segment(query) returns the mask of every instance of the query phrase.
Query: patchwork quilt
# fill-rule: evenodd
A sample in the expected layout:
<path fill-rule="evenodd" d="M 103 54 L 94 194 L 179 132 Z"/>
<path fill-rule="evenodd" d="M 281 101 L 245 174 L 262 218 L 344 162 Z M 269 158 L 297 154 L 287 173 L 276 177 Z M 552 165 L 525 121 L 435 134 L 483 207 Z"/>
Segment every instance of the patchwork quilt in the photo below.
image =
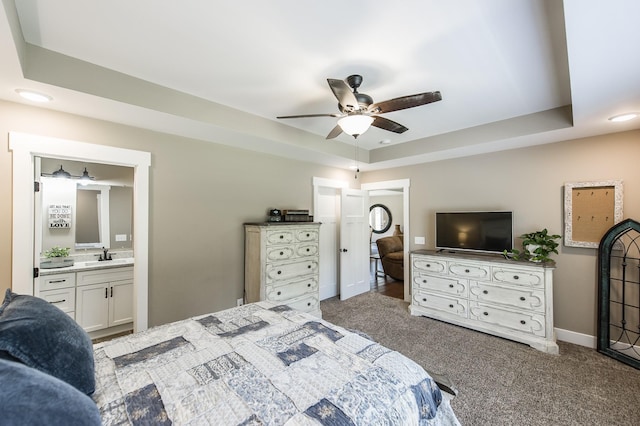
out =
<path fill-rule="evenodd" d="M 369 425 L 412 425 L 459 424 L 448 402 L 425 370 L 407 357 L 378 344 L 359 333 L 347 330 L 307 314 L 267 302 L 258 302 L 157 327 L 95 345 L 96 391 L 93 396 L 106 425 Z"/>

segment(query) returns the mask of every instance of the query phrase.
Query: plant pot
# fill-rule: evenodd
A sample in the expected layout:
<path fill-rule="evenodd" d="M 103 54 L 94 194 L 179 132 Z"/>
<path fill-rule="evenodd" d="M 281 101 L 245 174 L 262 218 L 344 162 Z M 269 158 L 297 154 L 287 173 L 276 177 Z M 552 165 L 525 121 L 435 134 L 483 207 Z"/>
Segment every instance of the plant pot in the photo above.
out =
<path fill-rule="evenodd" d="M 528 251 L 530 256 L 529 260 L 532 262 L 536 263 L 540 263 L 542 261 L 539 259 L 537 259 L 538 254 L 534 252 L 541 246 L 539 245 L 534 244 L 530 244 L 525 247 L 527 251 Z"/>

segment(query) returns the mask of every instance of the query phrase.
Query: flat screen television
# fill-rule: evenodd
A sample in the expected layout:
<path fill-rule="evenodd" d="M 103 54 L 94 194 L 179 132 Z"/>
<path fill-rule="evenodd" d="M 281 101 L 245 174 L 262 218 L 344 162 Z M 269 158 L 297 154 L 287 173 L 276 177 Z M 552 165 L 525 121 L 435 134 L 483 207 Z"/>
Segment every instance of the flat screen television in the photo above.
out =
<path fill-rule="evenodd" d="M 469 212 L 436 212 L 435 232 L 436 244 L 436 249 L 441 250 L 460 251 L 458 250 L 493 253 L 502 253 L 505 249 L 509 251 L 513 250 L 513 213 L 509 211 L 471 211 Z"/>

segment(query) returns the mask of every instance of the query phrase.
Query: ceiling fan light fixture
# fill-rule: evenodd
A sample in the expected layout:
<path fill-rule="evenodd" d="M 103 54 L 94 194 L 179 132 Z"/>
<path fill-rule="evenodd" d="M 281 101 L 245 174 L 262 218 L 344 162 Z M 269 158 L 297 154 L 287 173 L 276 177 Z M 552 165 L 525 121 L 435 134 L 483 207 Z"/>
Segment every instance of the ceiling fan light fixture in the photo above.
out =
<path fill-rule="evenodd" d="M 374 118 L 370 116 L 366 115 L 358 114 L 353 114 L 338 120 L 338 124 L 344 133 L 356 137 L 366 132 L 373 122 Z"/>

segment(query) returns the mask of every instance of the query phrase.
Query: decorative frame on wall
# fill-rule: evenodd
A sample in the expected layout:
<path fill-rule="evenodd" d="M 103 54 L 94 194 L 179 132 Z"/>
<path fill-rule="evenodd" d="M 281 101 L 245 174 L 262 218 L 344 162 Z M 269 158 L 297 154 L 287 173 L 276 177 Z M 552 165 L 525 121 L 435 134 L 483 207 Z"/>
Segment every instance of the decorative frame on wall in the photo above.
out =
<path fill-rule="evenodd" d="M 564 183 L 564 245 L 576 247 L 597 248 L 602 237 L 610 228 L 621 221 L 623 217 L 623 182 L 619 180 L 611 180 L 607 181 L 581 182 Z"/>

